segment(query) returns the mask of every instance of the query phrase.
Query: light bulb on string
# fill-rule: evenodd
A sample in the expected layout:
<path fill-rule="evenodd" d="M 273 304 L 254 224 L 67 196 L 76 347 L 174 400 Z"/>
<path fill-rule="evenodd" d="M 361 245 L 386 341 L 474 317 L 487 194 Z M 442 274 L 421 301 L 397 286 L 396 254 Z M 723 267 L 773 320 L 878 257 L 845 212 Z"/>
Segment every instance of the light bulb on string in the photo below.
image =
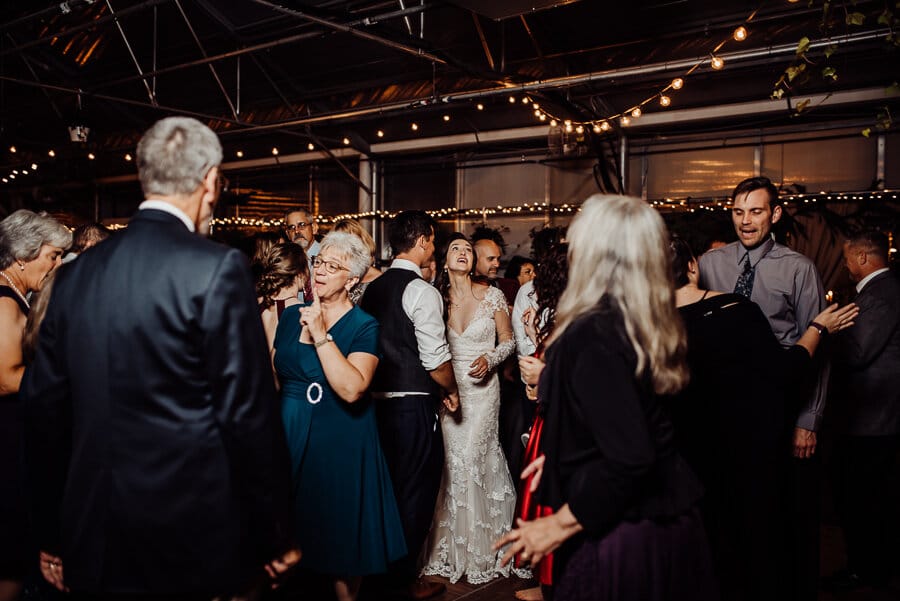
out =
<path fill-rule="evenodd" d="M 449 114 L 445 114 L 444 116 L 443 114 L 443 119 L 445 122 L 449 122 L 451 118 Z"/>
<path fill-rule="evenodd" d="M 350 144 L 350 140 L 348 137 L 344 137 L 342 141 L 343 141 L 344 145 L 348 145 Z"/>
<path fill-rule="evenodd" d="M 9 152 L 12 153 L 16 153 L 17 151 L 17 149 L 14 145 L 9 147 Z"/>
<path fill-rule="evenodd" d="M 271 151 L 271 154 L 274 156 L 278 156 L 279 152 L 278 148 L 277 147 L 273 147 Z"/>
<path fill-rule="evenodd" d="M 557 127 L 558 123 L 556 119 L 551 119 L 550 124 L 551 127 Z"/>
<path fill-rule="evenodd" d="M 598 134 L 601 133 L 602 129 L 600 125 L 595 123 L 593 126 L 593 132 Z"/>
<path fill-rule="evenodd" d="M 534 113 L 535 116 L 540 117 L 542 114 L 543 113 L 539 110 L 535 110 Z"/>
<path fill-rule="evenodd" d="M 383 130 L 378 130 L 376 133 L 377 137 L 382 138 L 383 138 L 385 134 Z"/>
<path fill-rule="evenodd" d="M 672 80 L 671 85 L 672 89 L 679 90 L 683 87 L 685 81 L 681 78 L 676 78 Z"/>
<path fill-rule="evenodd" d="M 536 110 L 540 108 L 540 105 L 537 103 L 533 103 L 532 108 Z"/>
<path fill-rule="evenodd" d="M 660 104 L 661 106 L 666 107 L 670 106 L 671 102 L 671 98 L 670 97 L 665 95 L 661 95 L 660 98 Z"/>
<path fill-rule="evenodd" d="M 631 112 L 631 116 L 634 118 L 639 118 L 642 114 L 640 107 L 635 107 Z"/>
<path fill-rule="evenodd" d="M 515 96 L 510 95 L 508 99 L 510 103 L 515 103 L 516 101 L 516 100 Z"/>
<path fill-rule="evenodd" d="M 576 133 L 581 134 L 584 132 L 584 129 L 582 125 L 578 125 L 575 129 Z"/>
<path fill-rule="evenodd" d="M 542 121 L 542 122 L 546 120 L 546 115 L 542 113 L 539 116 L 539 120 Z"/>
<path fill-rule="evenodd" d="M 476 106 L 477 110 L 481 111 L 484 110 L 484 106 L 482 103 L 478 103 Z"/>
<path fill-rule="evenodd" d="M 411 128 L 413 131 L 417 131 L 419 128 L 418 124 L 417 123 L 413 123 L 411 124 Z"/>
<path fill-rule="evenodd" d="M 630 118 L 626 116 L 623 116 L 620 121 L 621 125 L 624 126 L 628 126 L 630 123 Z"/>
<path fill-rule="evenodd" d="M 52 149 L 48 151 L 48 156 L 53 157 L 57 156 L 56 155 L 55 151 Z"/>
<path fill-rule="evenodd" d="M 244 154 L 243 151 L 239 150 L 237 151 L 236 152 L 236 157 L 239 158 L 243 158 Z"/>
<path fill-rule="evenodd" d="M 309 143 L 308 143 L 307 147 L 309 151 L 313 151 L 315 149 L 315 145 L 311 142 Z"/>
<path fill-rule="evenodd" d="M 15 169 L 13 169 L 12 172 L 12 174 L 18 175 L 19 173 L 19 171 Z"/>
<path fill-rule="evenodd" d="M 16 175 L 12 174 L 11 173 L 8 177 L 11 179 L 15 179 L 16 177 Z"/>
<path fill-rule="evenodd" d="M 88 153 L 87 157 L 89 160 L 93 160 L 96 158 L 94 154 L 92 153 Z"/>
<path fill-rule="evenodd" d="M 573 125 L 572 127 L 571 123 L 568 123 L 566 124 L 565 125 L 565 130 L 567 133 L 571 133 L 573 130 Z"/>
<path fill-rule="evenodd" d="M 23 175 L 27 175 L 29 173 L 28 170 L 23 169 L 22 172 Z"/>
<path fill-rule="evenodd" d="M 38 169 L 38 165 L 36 163 L 32 163 L 31 166 L 31 168 L 33 171 Z"/>
<path fill-rule="evenodd" d="M 522 102 L 523 104 L 527 104 L 531 103 L 531 99 L 529 97 L 525 96 L 524 98 L 523 96 Z"/>
<path fill-rule="evenodd" d="M 733 35 L 733 39 L 736 41 L 744 41 L 748 36 L 748 30 L 744 26 L 740 26 L 734 30 Z"/>
<path fill-rule="evenodd" d="M 715 55 L 713 55 L 710 61 L 710 65 L 712 69 L 716 70 L 720 70 L 724 68 L 725 63 L 723 59 Z"/>
<path fill-rule="evenodd" d="M 131 154 L 130 153 L 126 153 L 124 156 L 124 159 L 129 162 L 132 161 L 133 158 Z"/>
<path fill-rule="evenodd" d="M 610 124 L 606 121 L 603 121 L 600 125 L 601 130 L 603 131 L 607 131 L 611 128 Z"/>

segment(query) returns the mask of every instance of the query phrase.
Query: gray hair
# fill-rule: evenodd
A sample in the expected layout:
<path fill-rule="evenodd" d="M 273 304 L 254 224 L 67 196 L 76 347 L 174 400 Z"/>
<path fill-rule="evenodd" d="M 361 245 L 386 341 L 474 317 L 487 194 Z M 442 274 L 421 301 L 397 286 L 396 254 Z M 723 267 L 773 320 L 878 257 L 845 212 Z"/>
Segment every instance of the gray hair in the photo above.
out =
<path fill-rule="evenodd" d="M 223 155 L 222 148 L 217 136 L 211 129 L 196 119 L 185 117 L 168 117 L 157 122 L 144 134 L 137 147 L 137 164 L 140 181 L 145 197 L 156 195 L 168 196 L 189 194 L 195 191 L 211 169 L 221 163 Z"/>
<path fill-rule="evenodd" d="M 11 214 L 0 222 L 0 269 L 5 269 L 17 261 L 27 262 L 37 258 L 43 245 L 47 244 L 64 249 L 68 248 L 72 242 L 72 234 L 66 227 L 45 212 L 35 213 L 26 209 L 20 209 Z"/>
<path fill-rule="evenodd" d="M 338 231 L 332 231 L 321 240 L 320 254 L 331 247 L 347 264 L 351 277 L 356 277 L 361 280 L 367 271 L 371 263 L 371 255 L 368 248 L 360 238 L 350 233 Z"/>

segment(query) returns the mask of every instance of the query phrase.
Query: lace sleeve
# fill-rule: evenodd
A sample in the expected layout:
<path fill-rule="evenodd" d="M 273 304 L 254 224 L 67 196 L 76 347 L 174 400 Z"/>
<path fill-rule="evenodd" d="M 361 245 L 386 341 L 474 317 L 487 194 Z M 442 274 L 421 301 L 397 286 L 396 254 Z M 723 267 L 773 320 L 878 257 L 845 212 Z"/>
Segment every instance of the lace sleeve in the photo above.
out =
<path fill-rule="evenodd" d="M 490 352 L 485 355 L 488 364 L 489 370 L 493 370 L 508 357 L 512 354 L 516 347 L 516 343 L 513 334 L 508 305 L 502 292 L 494 288 L 489 288 L 486 299 L 494 312 L 495 323 L 499 344 Z"/>

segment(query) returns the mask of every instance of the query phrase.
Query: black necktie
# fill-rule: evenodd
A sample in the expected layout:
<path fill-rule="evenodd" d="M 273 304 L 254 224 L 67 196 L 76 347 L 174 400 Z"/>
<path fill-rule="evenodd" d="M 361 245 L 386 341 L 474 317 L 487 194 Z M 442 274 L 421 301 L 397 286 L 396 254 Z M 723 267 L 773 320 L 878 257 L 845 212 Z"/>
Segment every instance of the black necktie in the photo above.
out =
<path fill-rule="evenodd" d="M 751 296 L 753 285 L 753 281 L 755 273 L 755 268 L 750 264 L 749 252 L 746 252 L 743 261 L 743 269 L 736 282 L 734 289 L 734 293 L 742 295 L 749 299 Z"/>

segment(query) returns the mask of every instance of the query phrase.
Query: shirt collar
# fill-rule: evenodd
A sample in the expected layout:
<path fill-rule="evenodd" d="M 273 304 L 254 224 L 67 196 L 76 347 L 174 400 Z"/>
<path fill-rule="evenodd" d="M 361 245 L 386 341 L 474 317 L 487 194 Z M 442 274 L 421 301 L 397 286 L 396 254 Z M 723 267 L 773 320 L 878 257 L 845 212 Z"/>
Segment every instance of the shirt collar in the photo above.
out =
<path fill-rule="evenodd" d="M 880 269 L 873 272 L 861 280 L 856 284 L 856 288 L 857 294 L 861 292 L 865 285 L 877 276 L 890 270 L 890 269 L 886 267 L 881 269 Z"/>
<path fill-rule="evenodd" d="M 749 253 L 749 257 L 751 266 L 755 266 L 774 246 L 775 242 L 774 238 L 770 237 L 770 238 L 758 246 L 752 249 L 746 249 L 742 244 L 738 243 L 737 247 L 738 253 L 737 262 L 739 265 L 743 264 L 743 260 L 746 253 Z"/>
<path fill-rule="evenodd" d="M 142 202 L 137 209 L 141 210 L 150 209 L 162 211 L 178 217 L 191 232 L 195 232 L 195 225 L 188 215 L 172 204 L 168 202 L 160 200 L 149 199 Z"/>
<path fill-rule="evenodd" d="M 395 258 L 391 263 L 390 268 L 396 268 L 403 269 L 415 272 L 421 278 L 422 274 L 420 267 L 413 262 L 408 260 L 404 259 Z"/>

